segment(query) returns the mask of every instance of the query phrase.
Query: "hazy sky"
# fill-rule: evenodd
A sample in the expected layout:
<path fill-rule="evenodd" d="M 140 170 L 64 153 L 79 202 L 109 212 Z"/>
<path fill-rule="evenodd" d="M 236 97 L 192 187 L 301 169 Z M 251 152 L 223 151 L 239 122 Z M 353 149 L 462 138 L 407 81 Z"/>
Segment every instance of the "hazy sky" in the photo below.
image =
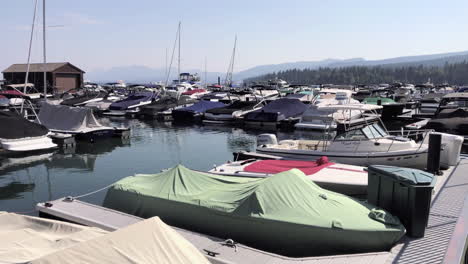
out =
<path fill-rule="evenodd" d="M 239 35 L 235 71 L 242 70 L 256 65 L 338 58 L 363 57 L 369 59 L 378 59 L 401 56 L 439 53 L 468 50 L 468 0 L 397 0 L 387 1 L 365 0 L 330 0 L 326 1 L 306 0 L 299 1 L 289 0 L 232 0 L 165 1 L 147 0 L 47 0 L 48 61 L 69 61 L 86 71 L 109 68 L 113 66 L 142 65 L 153 67 L 164 67 L 166 48 L 171 51 L 174 40 L 178 22 L 182 20 L 182 69 L 203 69 L 205 56 L 208 62 L 208 71 L 226 71 L 233 47 L 234 35 Z M 0 57 L 0 70 L 5 69 L 9 64 L 26 62 L 29 35 L 33 11 L 33 0 L 2 0 L 1 4 L 0 21 L 1 26 Z M 33 61 L 41 61 L 42 40 L 39 26 L 33 45 Z M 40 4 L 38 24 L 42 25 L 42 0 L 38 0 Z"/>

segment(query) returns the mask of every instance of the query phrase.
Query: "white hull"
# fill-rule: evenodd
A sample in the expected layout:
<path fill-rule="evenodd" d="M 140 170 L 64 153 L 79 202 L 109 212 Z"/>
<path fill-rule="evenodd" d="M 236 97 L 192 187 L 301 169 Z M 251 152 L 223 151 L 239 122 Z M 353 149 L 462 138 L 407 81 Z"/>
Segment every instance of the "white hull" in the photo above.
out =
<path fill-rule="evenodd" d="M 30 138 L 16 139 L 0 139 L 1 147 L 5 150 L 13 152 L 20 152 L 35 151 L 53 149 L 58 146 L 51 141 L 53 140 L 46 136 L 41 137 Z"/>
<path fill-rule="evenodd" d="M 336 124 L 323 124 L 305 123 L 299 123 L 295 124 L 295 129 L 312 130 L 325 131 L 332 130 L 336 130 L 337 127 Z"/>

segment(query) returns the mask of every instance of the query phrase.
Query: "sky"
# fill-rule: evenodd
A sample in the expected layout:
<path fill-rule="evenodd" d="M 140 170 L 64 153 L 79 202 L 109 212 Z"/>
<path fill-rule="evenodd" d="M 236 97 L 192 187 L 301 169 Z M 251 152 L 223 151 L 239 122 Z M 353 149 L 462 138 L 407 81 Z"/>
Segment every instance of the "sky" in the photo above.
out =
<path fill-rule="evenodd" d="M 365 0 L 287 0 L 236 0 L 232 1 L 220 0 L 175 0 L 169 1 L 147 0 L 47 0 L 46 5 L 47 60 L 51 62 L 68 61 L 86 71 L 103 70 L 116 66 L 141 65 L 156 68 L 165 68 L 166 49 L 170 56 L 174 43 L 178 22 L 182 21 L 181 54 L 181 69 L 204 69 L 205 57 L 208 71 L 225 72 L 228 67 L 236 33 L 238 38 L 234 71 L 240 71 L 259 65 L 301 61 L 311 61 L 332 58 L 344 59 L 353 58 L 379 59 L 403 56 L 442 53 L 468 50 L 468 0 L 397 0 L 387 1 Z M 34 4 L 34 0 L 1 0 L 0 15 L 0 71 L 14 63 L 25 63 L 27 59 Z M 42 0 L 39 0 L 38 14 L 32 52 L 32 62 L 42 62 Z"/>

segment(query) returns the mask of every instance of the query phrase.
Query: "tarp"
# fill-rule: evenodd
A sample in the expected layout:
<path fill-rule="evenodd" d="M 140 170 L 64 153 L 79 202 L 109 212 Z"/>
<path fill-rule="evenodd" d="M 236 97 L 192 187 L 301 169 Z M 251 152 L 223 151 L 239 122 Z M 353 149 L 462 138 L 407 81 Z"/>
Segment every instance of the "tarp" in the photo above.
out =
<path fill-rule="evenodd" d="M 211 109 L 206 111 L 206 113 L 219 114 L 231 114 L 236 111 L 242 110 L 245 111 L 254 109 L 254 105 L 255 106 L 260 102 L 252 101 L 235 101 L 227 106 Z"/>
<path fill-rule="evenodd" d="M 162 222 L 157 216 L 113 232 L 79 244 L 43 257 L 31 262 L 33 264 L 71 264 L 86 263 L 90 264 L 94 263 L 99 264 L 112 263 L 143 263 L 147 264 L 174 263 L 185 263 L 189 264 L 194 263 L 206 264 L 210 263 L 202 254 L 202 253 L 173 229 Z"/>
<path fill-rule="evenodd" d="M 5 139 L 18 139 L 23 138 L 38 137 L 46 135 L 49 131 L 45 126 L 29 121 L 21 116 L 13 112 L 7 111 L 0 111 L 0 138 Z"/>
<path fill-rule="evenodd" d="M 244 120 L 249 121 L 275 122 L 292 117 L 298 117 L 307 109 L 307 105 L 296 99 L 281 98 L 274 101 L 270 103 L 261 109 L 251 112 L 245 115 Z"/>
<path fill-rule="evenodd" d="M 129 107 L 139 104 L 140 102 L 152 100 L 156 98 L 156 94 L 152 92 L 138 92 L 140 93 L 135 93 L 130 95 L 126 98 L 122 100 L 112 103 L 109 108 L 111 110 L 125 110 Z"/>
<path fill-rule="evenodd" d="M 220 102 L 215 102 L 202 100 L 188 107 L 183 108 L 172 111 L 175 112 L 184 112 L 203 113 L 210 109 L 216 108 L 223 107 L 226 105 Z"/>
<path fill-rule="evenodd" d="M 427 129 L 433 129 L 439 132 L 445 132 L 452 133 L 460 135 L 468 135 L 468 109 L 464 108 L 457 108 L 455 109 L 444 109 L 435 117 L 428 121 L 428 122 L 424 128 Z"/>
<path fill-rule="evenodd" d="M 176 107 L 177 106 L 195 102 L 191 98 L 184 96 L 182 96 L 178 99 L 177 99 L 173 97 L 164 97 L 150 104 L 143 107 L 142 108 L 142 112 L 144 113 L 146 108 L 147 109 L 151 109 L 151 111 L 164 111 L 170 108 Z"/>
<path fill-rule="evenodd" d="M 334 165 L 336 163 L 328 162 L 328 159 L 320 159 L 316 161 L 308 161 L 286 160 L 263 160 L 257 161 L 245 167 L 244 171 L 248 172 L 261 173 L 268 173 L 273 174 L 282 172 L 290 170 L 294 168 L 298 169 L 307 175 L 312 175 L 327 167 Z"/>
<path fill-rule="evenodd" d="M 299 170 L 295 169 L 280 173 L 267 178 L 255 178 L 223 176 L 194 171 L 179 165 L 171 169 L 157 174 L 138 175 L 125 178 L 114 184 L 108 191 L 103 206 L 146 218 L 158 215 L 166 223 L 175 226 L 247 244 L 254 247 L 285 255 L 302 256 L 387 250 L 402 237 L 405 231 L 399 220 L 390 214 L 371 205 L 351 198 L 347 196 L 322 189 Z"/>
<path fill-rule="evenodd" d="M 72 246 L 78 243 L 85 241 L 107 234 L 107 232 L 100 229 L 62 222 L 34 217 L 19 215 L 11 213 L 0 212 L 0 263 L 25 263 L 49 254 Z"/>
<path fill-rule="evenodd" d="M 48 129 L 52 130 L 67 131 L 78 132 L 86 130 L 88 128 L 94 128 L 103 127 L 98 121 L 95 117 L 92 110 L 88 108 L 72 107 L 67 106 L 63 105 L 55 105 L 44 103 L 41 108 L 38 116 L 39 122 L 48 128 Z"/>

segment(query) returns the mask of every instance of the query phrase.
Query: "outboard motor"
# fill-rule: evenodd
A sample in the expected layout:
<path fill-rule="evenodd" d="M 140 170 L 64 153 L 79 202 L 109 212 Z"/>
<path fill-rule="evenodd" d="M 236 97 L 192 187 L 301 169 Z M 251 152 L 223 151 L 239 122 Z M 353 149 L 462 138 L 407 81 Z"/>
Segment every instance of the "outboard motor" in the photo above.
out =
<path fill-rule="evenodd" d="M 276 136 L 273 134 L 261 134 L 257 136 L 257 146 L 260 146 L 270 144 L 278 144 L 278 142 Z"/>

